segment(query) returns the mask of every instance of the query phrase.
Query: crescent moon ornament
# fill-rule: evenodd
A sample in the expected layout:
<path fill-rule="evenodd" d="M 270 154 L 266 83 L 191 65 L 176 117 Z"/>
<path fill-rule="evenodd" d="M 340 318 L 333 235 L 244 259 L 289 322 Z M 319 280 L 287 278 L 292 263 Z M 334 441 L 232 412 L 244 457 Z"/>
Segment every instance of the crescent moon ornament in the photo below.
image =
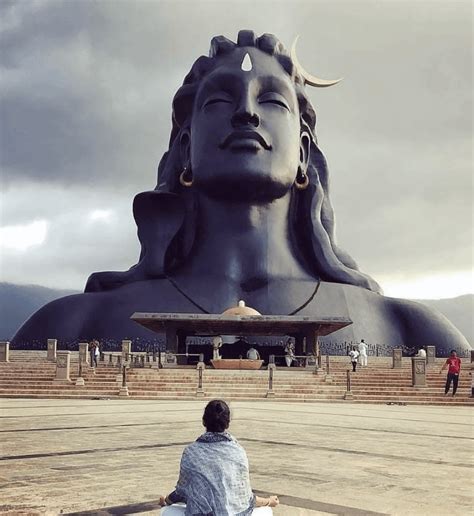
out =
<path fill-rule="evenodd" d="M 305 83 L 315 87 L 328 87 L 336 84 L 342 80 L 342 78 L 335 80 L 329 80 L 321 79 L 317 77 L 312 75 L 305 70 L 299 61 L 296 54 L 296 47 L 299 36 L 298 34 L 295 39 L 292 45 L 291 50 L 291 58 L 293 62 L 296 66 L 299 72 L 304 79 Z"/>

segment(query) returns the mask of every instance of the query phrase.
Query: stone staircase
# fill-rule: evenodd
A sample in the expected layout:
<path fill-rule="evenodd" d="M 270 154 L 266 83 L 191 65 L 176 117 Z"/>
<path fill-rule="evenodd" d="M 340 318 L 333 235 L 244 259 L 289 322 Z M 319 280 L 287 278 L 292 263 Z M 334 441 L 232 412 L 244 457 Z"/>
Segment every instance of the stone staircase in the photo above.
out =
<path fill-rule="evenodd" d="M 330 375 L 326 375 L 325 360 L 323 356 L 322 369 L 315 375 L 312 370 L 303 368 L 279 368 L 274 371 L 273 396 L 268 397 L 268 371 L 228 371 L 206 368 L 203 372 L 203 388 L 200 396 L 204 399 L 218 398 L 248 400 L 298 401 L 303 402 L 343 401 L 346 393 L 347 369 L 351 369 L 348 357 L 330 357 Z M 118 380 L 119 369 L 106 362 L 100 363 L 96 371 L 88 367 L 83 368 L 84 386 L 75 386 L 78 372 L 78 352 L 71 352 L 71 384 L 58 384 L 53 381 L 55 376 L 55 364 L 46 360 L 46 352 L 28 351 L 10 351 L 10 363 L 0 363 L 0 397 L 57 398 L 107 398 L 119 396 L 120 384 Z M 437 359 L 436 364 L 428 367 L 426 387 L 418 388 L 411 387 L 411 359 L 403 359 L 402 369 L 391 369 L 391 357 L 369 357 L 369 366 L 351 374 L 351 395 L 347 401 L 358 403 L 389 403 L 474 405 L 474 399 L 470 398 L 471 390 L 471 377 L 469 373 L 467 359 L 463 360 L 464 367 L 456 397 L 444 397 L 445 374 L 438 374 L 445 359 Z M 127 384 L 130 397 L 141 399 L 193 400 L 197 398 L 198 372 L 193 366 L 167 369 L 157 369 L 156 364 L 147 363 L 144 367 L 130 368 L 127 373 Z"/>
<path fill-rule="evenodd" d="M 90 367 L 84 367 L 82 376 L 85 382 L 85 386 L 76 386 L 75 383 L 78 376 L 79 365 L 77 352 L 71 352 L 71 384 L 54 383 L 56 367 L 55 363 L 46 360 L 46 352 L 36 351 L 10 351 L 10 363 L 0 362 L 0 397 L 56 398 L 87 398 L 116 396 L 118 392 L 118 385 L 116 381 L 116 376 L 119 371 L 115 368 L 110 368 L 106 374 L 96 374 Z"/>
<path fill-rule="evenodd" d="M 471 377 L 468 359 L 463 359 L 464 371 L 462 369 L 456 397 L 443 395 L 446 378 L 446 371 L 441 374 L 439 372 L 446 359 L 437 358 L 435 364 L 427 365 L 426 386 L 422 387 L 412 387 L 411 358 L 403 358 L 401 368 L 392 370 L 392 359 L 388 357 L 369 357 L 368 367 L 362 367 L 358 365 L 356 373 L 351 373 L 351 393 L 353 402 L 380 403 L 406 403 L 451 404 L 474 405 L 474 399 L 470 397 L 471 393 Z M 346 384 L 347 370 L 351 368 L 348 357 L 330 357 L 330 374 L 336 384 Z"/>
<path fill-rule="evenodd" d="M 130 395 L 137 398 L 195 398 L 197 387 L 197 371 L 190 369 L 166 369 L 157 371 L 156 369 L 134 369 L 129 373 L 127 382 Z M 208 368 L 203 373 L 203 389 L 204 397 L 209 398 L 223 397 L 227 399 L 258 400 L 267 397 L 268 389 L 268 371 L 233 371 L 215 370 Z M 272 399 L 279 400 L 310 401 L 339 400 L 343 397 L 345 390 L 342 386 L 325 384 L 323 376 L 317 377 L 309 371 L 293 371 L 277 370 L 274 376 L 274 395 Z"/>

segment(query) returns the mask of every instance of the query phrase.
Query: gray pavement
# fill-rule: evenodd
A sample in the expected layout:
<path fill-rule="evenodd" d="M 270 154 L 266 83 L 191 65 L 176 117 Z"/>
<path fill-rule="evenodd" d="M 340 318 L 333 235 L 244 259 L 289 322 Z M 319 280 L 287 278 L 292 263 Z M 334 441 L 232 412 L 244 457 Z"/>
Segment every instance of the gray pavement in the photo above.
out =
<path fill-rule="evenodd" d="M 473 409 L 468 407 L 450 407 L 320 403 L 232 402 L 233 420 L 230 430 L 246 449 L 250 460 L 252 487 L 259 494 L 279 494 L 282 503 L 274 512 L 275 516 L 338 514 L 349 515 L 472 515 L 473 502 L 474 456 Z M 187 401 L 0 399 L 0 512 L 12 514 L 53 514 L 90 511 L 89 514 L 159 514 L 156 503 L 159 494 L 165 494 L 174 488 L 183 447 L 202 433 L 201 418 L 205 401 Z"/>

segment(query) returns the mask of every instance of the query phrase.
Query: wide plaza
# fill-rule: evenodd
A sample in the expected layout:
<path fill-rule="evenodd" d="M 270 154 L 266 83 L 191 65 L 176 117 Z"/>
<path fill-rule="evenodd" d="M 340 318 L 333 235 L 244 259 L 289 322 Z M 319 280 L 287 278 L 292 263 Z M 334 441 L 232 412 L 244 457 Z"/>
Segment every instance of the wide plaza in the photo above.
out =
<path fill-rule="evenodd" d="M 358 515 L 469 515 L 473 505 L 473 413 L 470 407 L 386 405 L 323 403 L 231 402 L 233 418 L 231 430 L 245 448 L 249 457 L 252 486 L 258 494 L 278 494 L 282 504 L 273 512 L 277 516 L 329 514 Z M 204 401 L 86 400 L 10 399 L 0 399 L 1 442 L 0 466 L 2 514 L 64 514 L 81 512 L 89 514 L 158 514 L 157 497 L 173 489 L 183 448 L 202 432 L 201 419 Z"/>

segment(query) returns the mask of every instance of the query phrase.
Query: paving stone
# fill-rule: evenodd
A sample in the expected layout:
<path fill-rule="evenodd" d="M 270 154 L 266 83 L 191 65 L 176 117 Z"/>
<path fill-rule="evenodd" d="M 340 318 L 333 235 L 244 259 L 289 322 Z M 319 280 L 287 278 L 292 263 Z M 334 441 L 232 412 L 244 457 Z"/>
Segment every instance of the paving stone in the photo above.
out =
<path fill-rule="evenodd" d="M 253 489 L 263 493 L 278 493 L 283 503 L 274 511 L 276 515 L 348 514 L 461 515 L 468 514 L 473 502 L 469 481 L 473 474 L 473 413 L 470 407 L 397 406 L 318 403 L 312 404 L 232 401 L 233 418 L 231 430 L 248 452 Z M 0 475 L 2 491 L 1 513 L 53 514 L 118 507 L 144 514 L 159 514 L 150 510 L 159 495 L 173 489 L 183 448 L 201 433 L 202 401 L 83 400 L 1 399 L 0 404 Z"/>

